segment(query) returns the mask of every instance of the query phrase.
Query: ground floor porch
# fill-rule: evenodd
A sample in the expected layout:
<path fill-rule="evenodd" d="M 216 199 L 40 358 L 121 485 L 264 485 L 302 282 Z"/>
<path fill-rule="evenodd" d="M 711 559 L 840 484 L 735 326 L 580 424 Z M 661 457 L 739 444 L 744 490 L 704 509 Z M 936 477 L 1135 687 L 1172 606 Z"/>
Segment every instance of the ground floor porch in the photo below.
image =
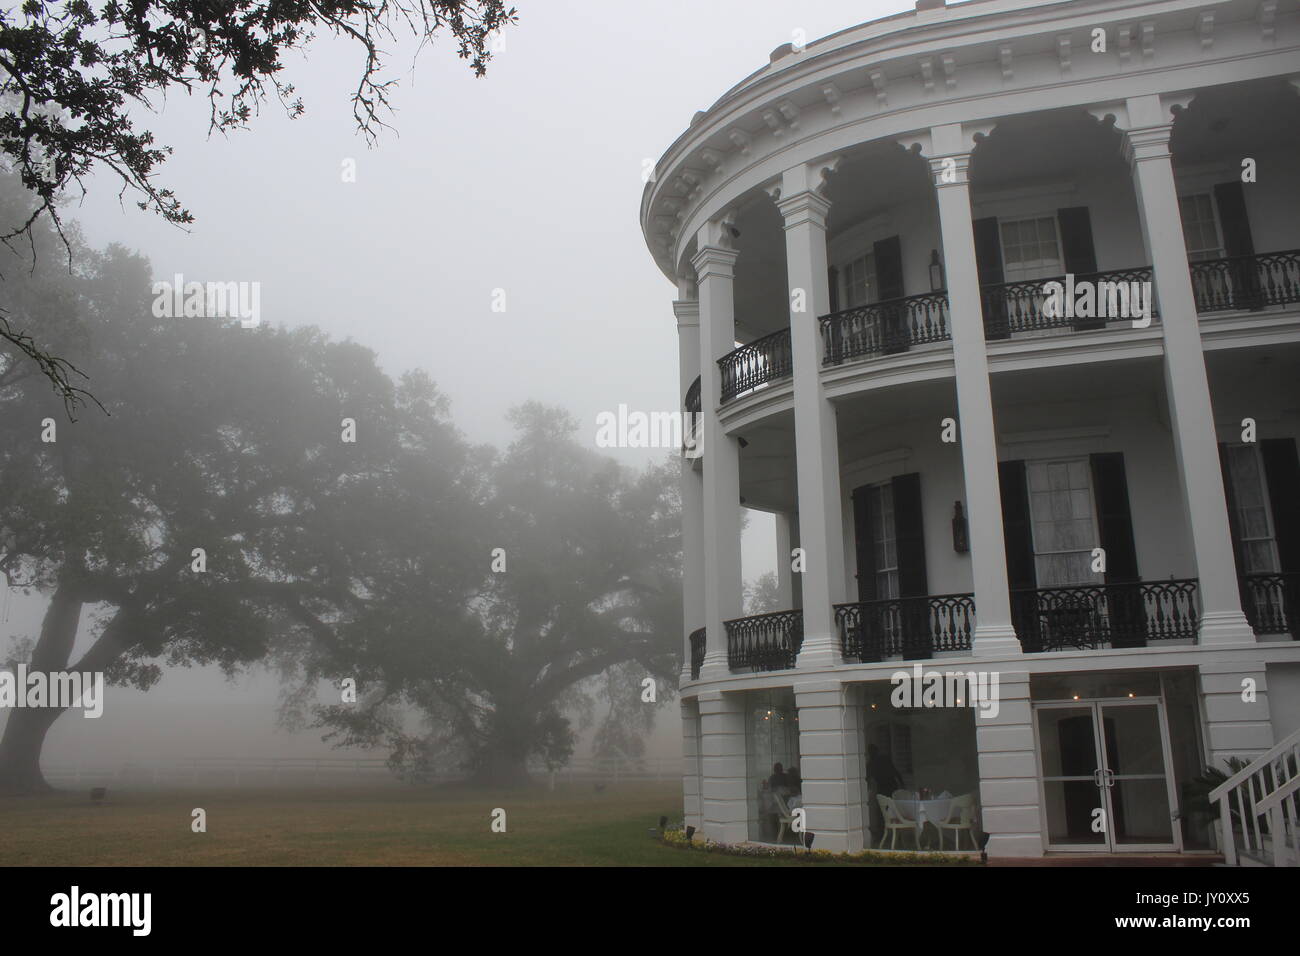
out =
<path fill-rule="evenodd" d="M 1219 850 L 1218 815 L 1205 799 L 1208 769 L 1235 757 L 1250 760 L 1300 724 L 1300 656 L 1267 665 L 1240 654 L 1201 658 L 1171 656 L 1160 666 L 1120 666 L 1074 670 L 951 659 L 832 675 L 770 675 L 767 686 L 739 683 L 702 690 L 683 699 L 685 822 L 717 841 L 804 844 L 846 853 L 866 849 L 985 851 L 991 860 L 1164 856 L 1202 861 Z"/>

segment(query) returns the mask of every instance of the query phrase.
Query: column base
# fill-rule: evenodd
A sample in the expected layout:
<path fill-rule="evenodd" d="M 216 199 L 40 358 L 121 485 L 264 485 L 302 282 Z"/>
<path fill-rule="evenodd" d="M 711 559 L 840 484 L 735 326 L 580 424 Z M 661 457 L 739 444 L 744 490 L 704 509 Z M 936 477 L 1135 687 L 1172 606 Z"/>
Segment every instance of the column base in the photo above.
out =
<path fill-rule="evenodd" d="M 798 669 L 815 669 L 836 667 L 843 663 L 843 659 L 837 635 L 810 638 L 806 635 L 795 664 Z"/>
<path fill-rule="evenodd" d="M 726 677 L 730 672 L 729 662 L 726 657 L 718 656 L 706 656 L 702 664 L 699 679 L 703 681 L 714 680 Z"/>
<path fill-rule="evenodd" d="M 982 626 L 977 624 L 972 639 L 972 655 L 978 657 L 1007 657 L 1022 656 L 1023 649 L 1012 625 L 994 625 Z"/>
<path fill-rule="evenodd" d="M 1253 629 L 1241 611 L 1233 612 L 1208 612 L 1202 615 L 1198 630 L 1198 643 L 1203 645 L 1252 644 L 1256 642 L 1256 636 Z"/>

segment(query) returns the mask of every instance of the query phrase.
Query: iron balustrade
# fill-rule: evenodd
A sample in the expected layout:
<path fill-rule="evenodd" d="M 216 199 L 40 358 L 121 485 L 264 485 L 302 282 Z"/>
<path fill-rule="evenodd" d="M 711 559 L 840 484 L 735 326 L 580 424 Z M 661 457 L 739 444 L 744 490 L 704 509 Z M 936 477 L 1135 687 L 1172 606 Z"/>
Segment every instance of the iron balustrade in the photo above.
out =
<path fill-rule="evenodd" d="M 1026 589 L 1013 589 L 1010 593 L 1013 623 L 1025 652 L 1077 648 L 1096 648 L 1106 644 L 1116 648 L 1145 646 L 1149 641 L 1195 639 L 1199 617 L 1196 579 L 1179 579 L 1159 582 L 1135 582 Z"/>
<path fill-rule="evenodd" d="M 834 605 L 835 619 L 845 659 L 863 662 L 879 661 L 892 657 L 907 659 L 927 659 L 936 652 L 970 650 L 975 618 L 974 596 L 970 594 L 944 595 L 889 599 Z"/>
<path fill-rule="evenodd" d="M 1048 314 L 1046 305 L 1051 297 L 1044 288 L 1051 281 L 1066 286 L 1067 275 L 981 286 L 981 298 L 987 338 L 1005 338 L 1015 333 L 1043 331 L 1064 328 L 1079 330 L 1102 328 L 1110 321 L 1130 321 L 1140 318 L 1129 295 L 1132 283 L 1152 283 L 1152 268 L 1145 266 L 1130 269 L 1077 275 L 1073 277 L 1075 296 L 1069 296 L 1063 290 L 1057 314 Z M 1093 284 L 1093 316 L 1076 316 L 1068 313 L 1074 306 L 1067 306 L 1067 299 L 1077 298 L 1077 291 L 1083 283 Z M 1149 285 L 1142 297 L 1153 318 L 1157 315 L 1152 300 L 1146 296 L 1154 287 Z"/>
<path fill-rule="evenodd" d="M 1244 574 L 1241 579 L 1244 612 L 1253 629 L 1260 634 L 1278 634 L 1289 633 L 1300 639 L 1300 573 Z"/>
<path fill-rule="evenodd" d="M 1260 309 L 1265 307 L 1300 302 L 1300 250 L 1289 251 L 1195 261 L 1190 264 L 1193 291 L 1197 312 L 1205 312 Z"/>
<path fill-rule="evenodd" d="M 721 373 L 721 402 L 725 403 L 744 393 L 769 383 L 790 377 L 793 373 L 790 331 L 788 327 L 741 346 L 717 360 Z"/>
<path fill-rule="evenodd" d="M 823 365 L 837 365 L 854 358 L 880 354 L 892 354 L 906 350 L 912 346 L 950 340 L 949 305 L 946 289 L 934 292 L 898 298 L 839 311 L 820 318 L 824 347 Z"/>
<path fill-rule="evenodd" d="M 749 668 L 759 671 L 766 671 L 794 668 L 803 640 L 803 618 L 801 610 L 796 609 L 751 616 L 724 622 L 727 635 L 729 668 L 734 671 Z"/>
<path fill-rule="evenodd" d="M 706 652 L 706 628 L 699 628 L 689 634 L 690 658 L 690 671 L 692 680 L 699 680 Z"/>

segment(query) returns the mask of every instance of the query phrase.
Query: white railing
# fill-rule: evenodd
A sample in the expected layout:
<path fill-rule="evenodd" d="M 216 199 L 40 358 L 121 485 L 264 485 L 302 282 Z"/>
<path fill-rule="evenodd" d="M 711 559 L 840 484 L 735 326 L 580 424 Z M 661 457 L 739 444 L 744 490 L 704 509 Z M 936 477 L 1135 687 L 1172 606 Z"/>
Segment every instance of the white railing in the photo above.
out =
<path fill-rule="evenodd" d="M 1263 863 L 1271 854 L 1276 865 L 1284 865 L 1288 858 L 1293 862 L 1296 858 L 1287 845 L 1295 840 L 1296 804 L 1296 781 L 1300 779 L 1300 730 L 1297 730 L 1219 785 L 1209 793 L 1209 802 L 1219 802 L 1223 854 L 1227 865 L 1239 865 L 1239 855 Z M 1289 809 L 1282 803 L 1289 795 L 1292 799 Z M 1288 809 L 1290 830 L 1286 829 Z"/>
<path fill-rule="evenodd" d="M 1272 844 L 1273 866 L 1300 866 L 1300 811 L 1300 774 L 1297 774 L 1257 804 L 1257 811 L 1268 814 Z"/>

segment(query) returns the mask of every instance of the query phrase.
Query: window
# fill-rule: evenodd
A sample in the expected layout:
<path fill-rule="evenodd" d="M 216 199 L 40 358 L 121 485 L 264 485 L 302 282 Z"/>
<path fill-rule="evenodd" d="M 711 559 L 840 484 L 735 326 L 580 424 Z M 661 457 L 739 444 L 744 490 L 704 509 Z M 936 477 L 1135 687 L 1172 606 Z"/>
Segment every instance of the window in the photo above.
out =
<path fill-rule="evenodd" d="M 1209 193 L 1180 196 L 1179 205 L 1185 242 L 1189 261 L 1199 261 L 1220 258 L 1223 254 L 1213 201 Z"/>
<path fill-rule="evenodd" d="M 1006 281 L 1011 282 L 1053 277 L 1063 274 L 1064 268 L 1055 215 L 1017 220 L 1007 220 L 999 222 L 1003 256 L 1003 266 Z"/>
<path fill-rule="evenodd" d="M 1228 465 L 1245 574 L 1277 573 L 1280 569 L 1262 465 L 1258 447 L 1253 444 L 1236 444 L 1227 446 Z"/>
<path fill-rule="evenodd" d="M 1093 549 L 1098 546 L 1099 538 L 1095 521 L 1089 463 L 1087 458 L 1033 461 L 1026 464 L 1037 578 L 1041 587 L 1054 587 L 1093 583 L 1097 580 L 1091 569 Z"/>
<path fill-rule="evenodd" d="M 881 600 L 897 598 L 899 594 L 898 558 L 892 482 L 869 487 L 872 522 L 871 534 L 875 568 L 876 599 Z"/>
<path fill-rule="evenodd" d="M 868 303 L 876 297 L 877 282 L 873 254 L 868 254 L 851 261 L 844 266 L 840 273 L 840 300 L 842 308 L 855 308 Z"/>

